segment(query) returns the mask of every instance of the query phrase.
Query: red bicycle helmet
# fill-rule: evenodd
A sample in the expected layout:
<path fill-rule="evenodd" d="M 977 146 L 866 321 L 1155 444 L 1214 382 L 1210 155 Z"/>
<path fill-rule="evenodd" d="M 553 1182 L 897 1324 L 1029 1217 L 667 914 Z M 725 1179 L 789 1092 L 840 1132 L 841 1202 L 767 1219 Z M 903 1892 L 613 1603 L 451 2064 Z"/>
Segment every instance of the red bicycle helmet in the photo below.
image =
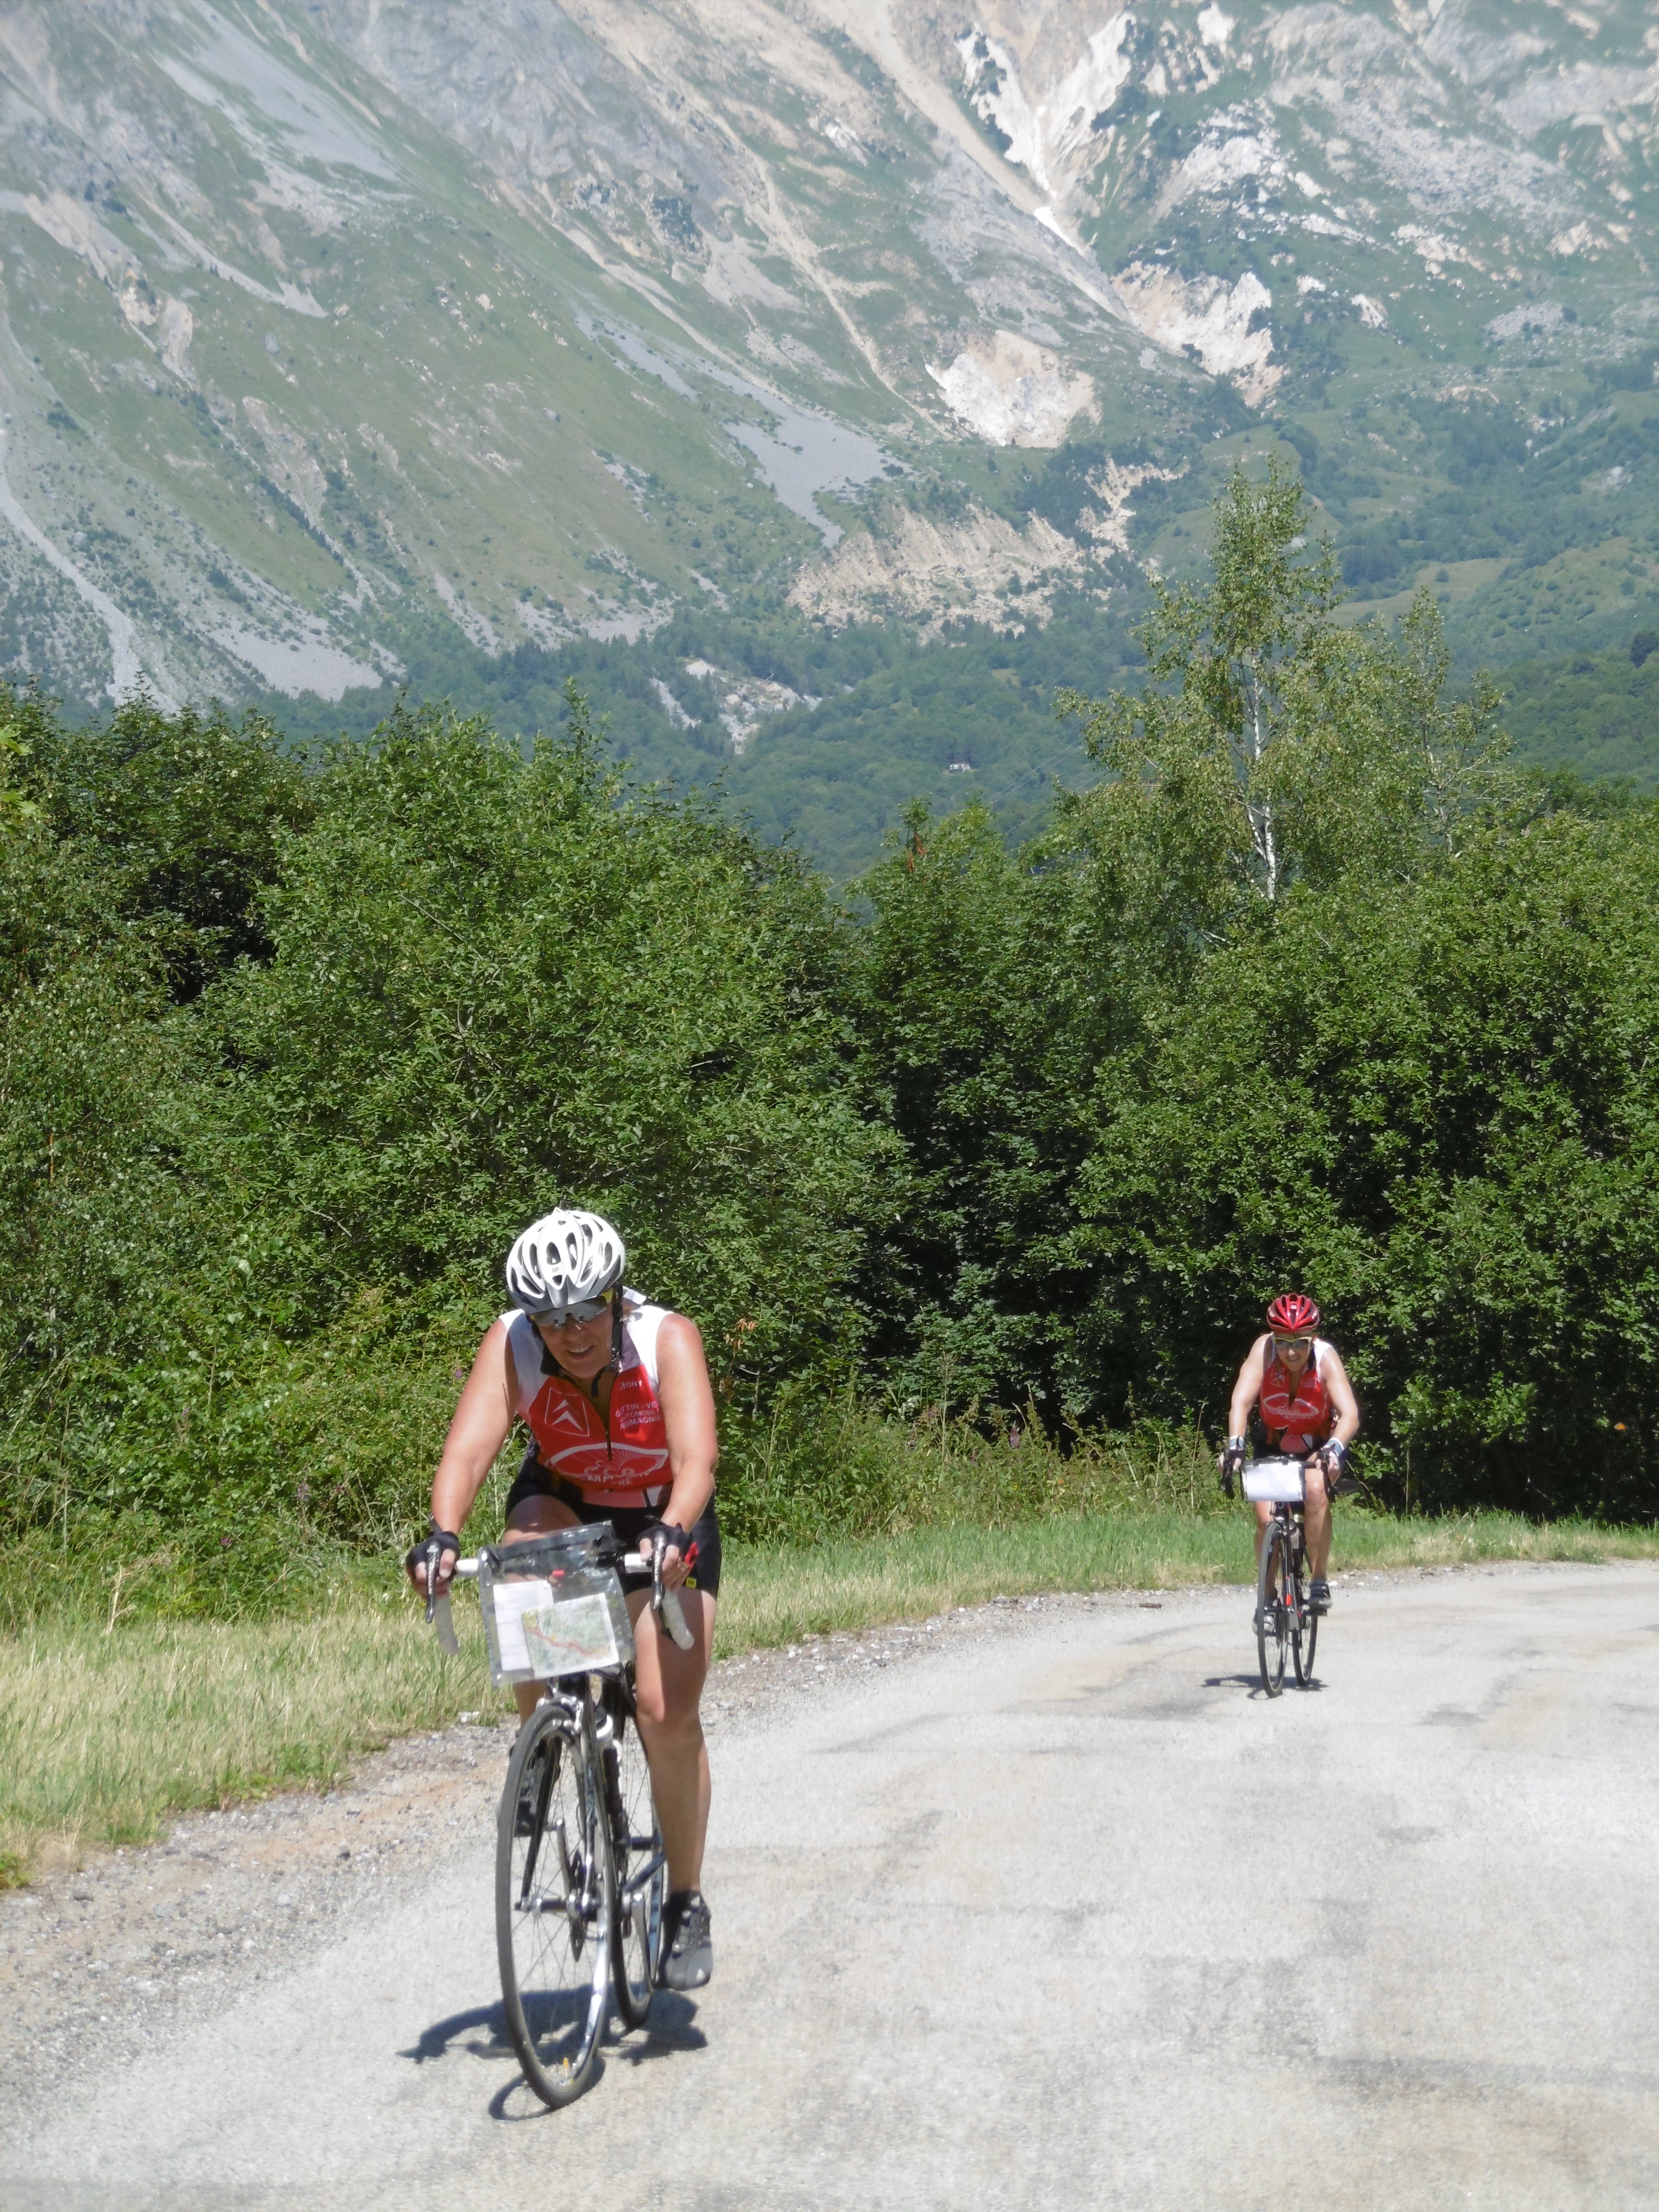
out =
<path fill-rule="evenodd" d="M 1275 1333 L 1286 1335 L 1302 1334 L 1316 1328 L 1321 1320 L 1320 1310 L 1313 1300 L 1302 1293 L 1285 1293 L 1275 1298 L 1267 1309 L 1266 1317 L 1268 1328 Z"/>

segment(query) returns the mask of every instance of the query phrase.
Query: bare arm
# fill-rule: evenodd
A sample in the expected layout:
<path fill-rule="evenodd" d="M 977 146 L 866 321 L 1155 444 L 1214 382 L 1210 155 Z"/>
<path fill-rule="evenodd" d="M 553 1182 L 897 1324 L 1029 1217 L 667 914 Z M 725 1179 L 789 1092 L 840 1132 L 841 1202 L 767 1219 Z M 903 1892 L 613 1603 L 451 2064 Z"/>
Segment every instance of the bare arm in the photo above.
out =
<path fill-rule="evenodd" d="M 483 1338 L 459 1401 L 433 1481 L 430 1510 L 438 1528 L 459 1534 L 514 1424 L 515 1389 L 505 1322 L 497 1319 Z M 453 1573 L 453 1554 L 446 1550 L 440 1569 L 440 1588 L 446 1586 Z M 425 1566 L 418 1564 L 409 1571 L 416 1588 L 425 1590 Z"/>
<path fill-rule="evenodd" d="M 672 1488 L 661 1517 L 665 1522 L 690 1531 L 708 1506 L 714 1492 L 714 1473 L 719 1454 L 715 1407 L 700 1332 L 686 1316 L 670 1314 L 660 1324 L 657 1346 L 658 1370 L 657 1389 L 668 1442 Z M 665 1559 L 664 1581 L 672 1588 L 684 1581 L 685 1571 L 678 1552 L 672 1548 Z"/>
<path fill-rule="evenodd" d="M 1332 1347 L 1319 1371 L 1338 1416 L 1333 1439 L 1345 1447 L 1352 1441 L 1360 1426 L 1360 1411 L 1340 1357 Z"/>
<path fill-rule="evenodd" d="M 1270 1339 L 1265 1334 L 1257 1339 L 1242 1365 L 1235 1384 L 1230 1407 L 1228 1434 L 1236 1437 L 1246 1434 L 1249 1412 L 1260 1395 L 1263 1376 L 1266 1349 Z"/>

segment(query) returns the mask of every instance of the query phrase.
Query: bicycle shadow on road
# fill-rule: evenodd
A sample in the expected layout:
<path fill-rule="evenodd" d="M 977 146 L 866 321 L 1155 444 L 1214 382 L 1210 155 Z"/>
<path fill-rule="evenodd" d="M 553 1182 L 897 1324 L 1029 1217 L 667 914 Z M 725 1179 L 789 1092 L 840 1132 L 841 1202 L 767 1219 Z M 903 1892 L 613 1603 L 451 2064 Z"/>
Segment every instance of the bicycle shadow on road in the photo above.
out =
<path fill-rule="evenodd" d="M 607 2052 L 635 2066 L 678 2052 L 706 2049 L 708 2039 L 696 2023 L 696 2006 L 687 1995 L 659 1990 L 654 1996 L 646 2028 L 619 2038 L 613 2034 L 607 2039 Z"/>
<path fill-rule="evenodd" d="M 549 2110 L 525 2083 L 507 2027 L 504 2005 L 499 2001 L 448 2016 L 422 2030 L 415 2045 L 398 2054 L 418 2065 L 445 2057 L 458 2047 L 466 2055 L 489 2061 L 505 2061 L 513 2067 L 513 2076 L 491 2098 L 488 2110 L 494 2119 L 514 2122 L 548 2116 Z M 653 2002 L 647 2026 L 643 2031 L 623 2031 L 614 2021 L 605 2037 L 595 2081 L 613 2060 L 636 2067 L 651 2060 L 705 2048 L 708 2039 L 696 2023 L 696 2005 L 685 1995 L 659 1990 Z"/>
<path fill-rule="evenodd" d="M 1217 1675 L 1203 1679 L 1202 1686 L 1206 1689 L 1238 1688 L 1257 1698 L 1265 1699 L 1266 1695 L 1259 1672 Z M 1304 1688 L 1298 1688 L 1298 1694 L 1318 1693 L 1322 1691 L 1324 1685 L 1317 1677 Z M 1287 1680 L 1286 1690 L 1292 1686 Z"/>

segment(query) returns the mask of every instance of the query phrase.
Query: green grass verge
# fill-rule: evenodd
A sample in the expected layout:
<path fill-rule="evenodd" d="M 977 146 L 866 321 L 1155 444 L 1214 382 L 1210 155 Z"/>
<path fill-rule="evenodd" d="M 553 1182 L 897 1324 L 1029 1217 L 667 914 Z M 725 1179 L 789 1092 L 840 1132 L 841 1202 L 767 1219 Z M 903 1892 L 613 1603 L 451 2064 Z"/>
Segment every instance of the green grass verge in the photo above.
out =
<path fill-rule="evenodd" d="M 477 1610 L 464 1595 L 456 1608 L 462 1653 L 447 1659 L 403 1595 L 357 1591 L 310 1619 L 243 1621 L 40 1620 L 0 1642 L 0 1738 L 9 1748 L 0 1771 L 0 1887 L 99 1846 L 149 1839 L 173 1814 L 283 1788 L 326 1787 L 357 1758 L 401 1734 L 448 1724 L 462 1711 L 507 1712 L 510 1701 L 488 1684 Z M 1200 1516 L 1167 1508 L 1061 1516 L 995 1529 L 963 1522 L 814 1547 L 735 1546 L 729 1548 L 717 1640 L 720 1656 L 1035 1592 L 1245 1583 L 1250 1573 L 1249 1528 L 1243 1516 Z M 1348 1510 L 1339 1521 L 1338 1565 L 1389 1568 L 1496 1560 L 1659 1559 L 1659 1532 L 1569 1522 L 1540 1525 L 1495 1513 L 1412 1522 Z"/>
<path fill-rule="evenodd" d="M 832 1541 L 812 1548 L 744 1547 L 732 1554 L 723 1586 L 716 1649 L 720 1655 L 984 1602 L 998 1595 L 1126 1588 L 1170 1588 L 1251 1581 L 1254 1573 L 1249 1525 L 1243 1513 L 1202 1516 L 1166 1509 L 1057 1517 L 991 1530 L 976 1524 L 929 1526 L 888 1540 Z M 1403 1519 L 1339 1507 L 1334 1566 L 1386 1569 L 1499 1560 L 1659 1559 L 1659 1530 L 1606 1528 L 1579 1521 L 1535 1524 L 1516 1516 L 1487 1512 L 1431 1519 Z"/>

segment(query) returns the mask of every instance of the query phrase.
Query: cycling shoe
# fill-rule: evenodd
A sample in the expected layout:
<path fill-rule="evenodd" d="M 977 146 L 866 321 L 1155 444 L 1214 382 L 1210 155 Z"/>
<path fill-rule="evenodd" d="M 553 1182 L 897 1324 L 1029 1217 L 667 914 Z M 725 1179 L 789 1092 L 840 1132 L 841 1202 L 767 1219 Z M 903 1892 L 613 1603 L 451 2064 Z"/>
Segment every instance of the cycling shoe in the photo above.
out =
<path fill-rule="evenodd" d="M 1315 1613 L 1322 1616 L 1329 1612 L 1332 1602 L 1332 1595 L 1328 1580 L 1315 1577 L 1310 1586 L 1310 1602 Z"/>
<path fill-rule="evenodd" d="M 690 1990 L 705 1985 L 712 1977 L 712 1947 L 709 1911 L 698 1890 L 672 1893 L 665 1902 L 663 1925 L 663 1946 L 657 1980 L 659 1987 L 675 1990 Z"/>

